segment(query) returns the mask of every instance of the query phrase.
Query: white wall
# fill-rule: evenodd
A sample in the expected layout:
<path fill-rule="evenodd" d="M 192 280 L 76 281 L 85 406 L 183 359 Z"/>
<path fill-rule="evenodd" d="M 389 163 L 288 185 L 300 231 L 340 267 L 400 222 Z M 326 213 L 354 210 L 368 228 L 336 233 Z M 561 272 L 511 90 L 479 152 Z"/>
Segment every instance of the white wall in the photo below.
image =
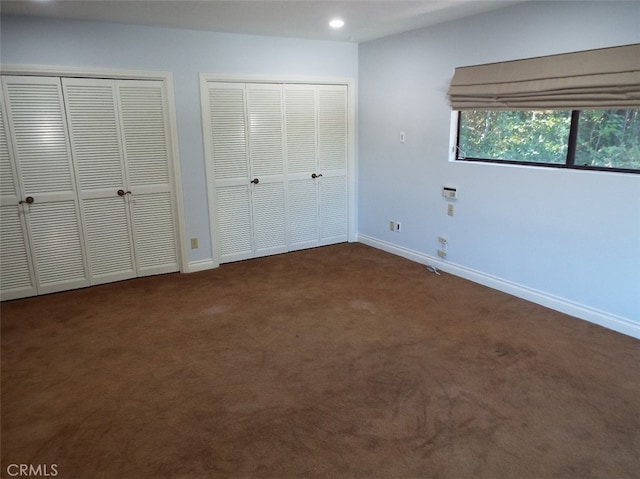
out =
<path fill-rule="evenodd" d="M 353 43 L 316 41 L 229 34 L 173 29 L 8 16 L 2 18 L 0 34 L 0 58 L 3 64 L 52 65 L 72 67 L 162 71 L 172 72 L 174 83 L 182 182 L 184 196 L 186 232 L 184 243 L 189 246 L 188 238 L 199 237 L 199 249 L 189 251 L 189 263 L 206 262 L 212 258 L 209 219 L 207 203 L 199 89 L 199 73 L 206 73 L 277 77 L 282 79 L 315 78 L 349 78 L 357 80 L 357 45 Z"/>
<path fill-rule="evenodd" d="M 640 175 L 603 172 L 586 172 L 448 161 L 451 111 L 445 96 L 454 67 L 640 42 L 640 2 L 529 2 L 461 20 L 359 45 L 359 236 L 362 241 L 423 262 L 437 263 L 438 235 L 446 235 L 449 241 L 447 262 L 440 263 L 443 269 L 640 338 Z M 446 215 L 446 202 L 441 196 L 442 185 L 454 185 L 460 193 L 453 218 Z M 388 230 L 389 219 L 402 221 L 402 233 L 393 233 Z M 406 144 L 399 143 L 399 131 L 406 131 Z"/>

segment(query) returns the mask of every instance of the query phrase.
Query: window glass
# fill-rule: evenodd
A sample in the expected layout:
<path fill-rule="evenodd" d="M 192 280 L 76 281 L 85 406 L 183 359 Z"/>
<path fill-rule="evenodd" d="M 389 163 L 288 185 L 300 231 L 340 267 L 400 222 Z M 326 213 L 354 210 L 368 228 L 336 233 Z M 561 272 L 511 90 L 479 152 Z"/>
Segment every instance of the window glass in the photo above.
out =
<path fill-rule="evenodd" d="M 602 109 L 590 110 L 487 111 L 479 110 L 459 112 L 457 160 L 505 162 L 606 170 L 640 173 L 640 109 Z"/>
<path fill-rule="evenodd" d="M 574 165 L 629 169 L 640 169 L 640 110 L 634 109 L 623 109 L 621 110 L 585 110 L 580 112 Z"/>
<path fill-rule="evenodd" d="M 571 122 L 571 111 L 551 111 L 465 111 L 461 113 L 459 136 L 459 159 L 467 158 L 539 163 L 562 164 L 566 162 L 569 134 Z"/>

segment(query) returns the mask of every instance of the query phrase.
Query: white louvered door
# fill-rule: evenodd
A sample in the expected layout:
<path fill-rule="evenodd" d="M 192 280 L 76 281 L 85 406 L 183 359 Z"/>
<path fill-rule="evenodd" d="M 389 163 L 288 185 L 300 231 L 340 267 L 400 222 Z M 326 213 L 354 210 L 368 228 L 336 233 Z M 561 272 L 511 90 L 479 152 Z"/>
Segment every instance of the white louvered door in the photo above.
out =
<path fill-rule="evenodd" d="M 249 124 L 249 154 L 250 160 L 252 200 L 255 256 L 261 256 L 285 252 L 288 248 L 286 233 L 285 174 L 283 141 L 282 92 L 280 85 L 249 84 L 246 89 Z"/>
<path fill-rule="evenodd" d="M 74 176 L 69 145 L 60 78 L 20 77 L 2 76 L 2 84 L 11 141 L 13 147 L 14 163 L 19 183 L 19 189 L 27 202 L 22 204 L 29 241 L 32 253 L 37 292 L 42 294 L 90 285 Z"/>
<path fill-rule="evenodd" d="M 345 86 L 319 85 L 285 85 L 285 97 L 288 179 L 291 250 L 346 241 L 348 236 L 347 153 L 347 90 Z"/>
<path fill-rule="evenodd" d="M 208 163 L 209 180 L 213 186 L 210 201 L 220 263 L 345 241 L 348 240 L 347 87 L 343 85 L 327 85 L 236 83 L 208 82 L 203 104 Z"/>
<path fill-rule="evenodd" d="M 213 163 L 209 169 L 212 174 L 215 192 L 212 203 L 217 233 L 217 250 L 222 263 L 283 252 L 287 250 L 285 175 L 282 112 L 282 90 L 279 85 L 245 84 L 215 82 L 208 85 L 205 125 Z"/>
<path fill-rule="evenodd" d="M 124 149 L 125 166 L 128 179 L 128 188 L 125 193 L 131 209 L 135 255 L 138 276 L 142 276 L 179 271 L 177 222 L 174 207 L 173 177 L 172 179 L 166 100 L 162 82 L 154 81 L 120 80 L 116 84 Z"/>
<path fill-rule="evenodd" d="M 37 294 L 35 276 L 31 259 L 30 246 L 27 241 L 28 237 L 25 220 L 26 204 L 20 202 L 24 199 L 19 190 L 19 185 L 15 165 L 9 150 L 10 146 L 8 140 L 7 126 L 5 121 L 6 115 L 4 98 L 0 93 L 0 264 L 1 268 L 0 279 L 0 292 L 2 300 L 15 299 Z"/>
<path fill-rule="evenodd" d="M 211 158 L 210 171 L 215 192 L 212 199 L 213 217 L 217 232 L 214 246 L 222 263 L 250 258 L 254 255 L 253 226 L 251 200 L 249 158 L 247 127 L 245 85 L 230 83 L 209 83 L 208 88 L 208 101 L 206 113 L 204 117 Z"/>
<path fill-rule="evenodd" d="M 319 245 L 319 212 L 317 180 L 312 177 L 317 171 L 317 90 L 313 86 L 305 85 L 285 85 L 284 89 L 287 159 L 287 176 L 288 188 L 290 249 L 294 250 L 312 247 Z"/>
<path fill-rule="evenodd" d="M 59 291 L 130 278 L 179 271 L 177 223 L 174 199 L 170 140 L 164 84 L 160 81 L 112 80 L 69 78 L 3 76 L 0 133 L 1 261 L 0 290 L 3 300 Z"/>
<path fill-rule="evenodd" d="M 84 222 L 84 231 L 88 252 L 88 259 L 92 285 L 136 277 L 136 272 L 128 202 L 129 198 L 118 118 L 115 81 L 109 80 L 62 78 L 63 88 L 82 215 Z"/>
<path fill-rule="evenodd" d="M 348 237 L 348 191 L 347 140 L 348 136 L 347 123 L 347 87 L 340 85 L 324 85 L 318 87 L 318 170 L 323 176 L 319 178 L 320 232 L 319 240 L 321 244 L 328 244 L 347 241 Z"/>

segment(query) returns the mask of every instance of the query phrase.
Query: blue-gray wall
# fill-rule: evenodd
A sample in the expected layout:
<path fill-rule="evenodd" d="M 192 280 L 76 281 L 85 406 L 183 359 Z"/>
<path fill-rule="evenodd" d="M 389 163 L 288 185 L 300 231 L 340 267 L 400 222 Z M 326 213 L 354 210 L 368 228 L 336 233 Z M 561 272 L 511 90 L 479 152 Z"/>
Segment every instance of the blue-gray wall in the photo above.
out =
<path fill-rule="evenodd" d="M 640 42 L 640 2 L 535 2 L 520 5 L 421 30 L 359 44 L 359 232 L 363 241 L 421 261 L 437 260 L 438 235 L 448 236 L 448 259 L 441 267 L 466 277 L 640 337 L 640 175 L 602 172 L 586 172 L 499 165 L 448 162 L 451 111 L 445 95 L 455 67 L 567 52 Z M 459 194 L 453 217 L 448 216 L 441 192 L 443 185 L 456 186 Z M 389 232 L 389 219 L 402 221 L 402 233 Z M 399 131 L 406 131 L 406 143 L 399 143 Z"/>

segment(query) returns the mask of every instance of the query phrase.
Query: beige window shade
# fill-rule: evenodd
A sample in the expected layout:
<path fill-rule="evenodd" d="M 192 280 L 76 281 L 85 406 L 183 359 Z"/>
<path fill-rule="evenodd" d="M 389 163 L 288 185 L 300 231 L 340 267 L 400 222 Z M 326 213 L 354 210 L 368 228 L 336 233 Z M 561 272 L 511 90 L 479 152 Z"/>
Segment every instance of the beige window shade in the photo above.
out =
<path fill-rule="evenodd" d="M 489 64 L 456 68 L 448 94 L 453 110 L 506 110 L 640 108 L 640 44 L 624 46 Z"/>

